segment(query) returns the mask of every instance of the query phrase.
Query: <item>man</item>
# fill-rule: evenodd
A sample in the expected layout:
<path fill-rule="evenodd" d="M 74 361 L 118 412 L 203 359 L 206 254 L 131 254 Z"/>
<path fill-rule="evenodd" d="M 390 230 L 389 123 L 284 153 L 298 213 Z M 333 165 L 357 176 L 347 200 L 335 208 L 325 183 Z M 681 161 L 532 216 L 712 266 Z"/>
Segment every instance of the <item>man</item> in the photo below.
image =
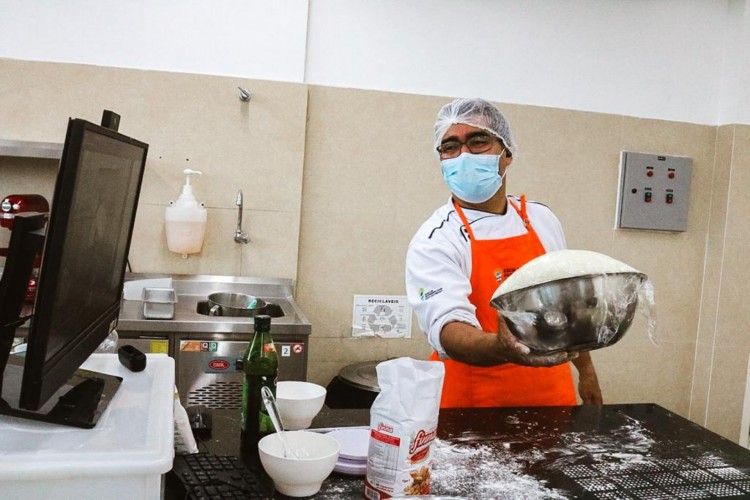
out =
<path fill-rule="evenodd" d="M 552 355 L 535 355 L 514 337 L 489 303 L 500 282 L 528 261 L 547 252 L 566 248 L 565 237 L 559 220 L 545 205 L 507 195 L 504 181 L 516 150 L 508 122 L 498 108 L 484 99 L 457 99 L 440 109 L 435 126 L 435 144 L 440 160 L 444 179 L 452 195 L 448 203 L 437 210 L 419 229 L 409 245 L 406 261 L 406 286 L 409 299 L 434 351 L 431 359 L 444 361 L 446 370 L 441 407 L 576 405 L 576 395 L 569 360 L 575 365 L 579 375 L 578 392 L 584 404 L 601 404 L 603 398 L 589 353 L 559 353 Z"/>

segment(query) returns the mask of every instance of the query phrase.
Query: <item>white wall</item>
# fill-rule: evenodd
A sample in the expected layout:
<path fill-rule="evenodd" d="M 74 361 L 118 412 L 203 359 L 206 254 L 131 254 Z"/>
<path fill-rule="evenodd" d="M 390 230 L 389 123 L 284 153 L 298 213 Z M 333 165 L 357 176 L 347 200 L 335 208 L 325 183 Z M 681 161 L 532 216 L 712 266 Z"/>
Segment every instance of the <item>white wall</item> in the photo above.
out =
<path fill-rule="evenodd" d="M 478 95 L 500 101 L 711 124 L 717 122 L 724 31 L 727 1 L 643 0 L 587 0 L 565 1 L 537 0 L 414 0 L 406 2 L 399 0 L 312 0 L 310 12 L 310 37 L 306 77 L 310 83 L 440 95 Z"/>
<path fill-rule="evenodd" d="M 4 0 L 0 3 L 0 57 L 222 75 L 433 95 L 477 95 L 500 101 L 708 124 L 750 123 L 750 64 L 746 0 L 396 0 L 223 0 L 216 2 L 192 0 L 67 0 L 63 2 Z"/>
<path fill-rule="evenodd" d="M 718 123 L 723 124 L 741 123 L 746 124 L 750 123 L 750 59 L 750 11 L 745 0 L 732 0 L 729 4 L 725 42 L 725 60 L 723 70 L 722 87 L 719 102 L 719 118 Z"/>
<path fill-rule="evenodd" d="M 219 75 L 296 82 L 302 82 L 304 71 L 308 0 L 74 0 L 56 1 L 34 0 L 1 0 L 0 5 L 0 57 L 30 60 L 79 63 L 130 68 Z"/>

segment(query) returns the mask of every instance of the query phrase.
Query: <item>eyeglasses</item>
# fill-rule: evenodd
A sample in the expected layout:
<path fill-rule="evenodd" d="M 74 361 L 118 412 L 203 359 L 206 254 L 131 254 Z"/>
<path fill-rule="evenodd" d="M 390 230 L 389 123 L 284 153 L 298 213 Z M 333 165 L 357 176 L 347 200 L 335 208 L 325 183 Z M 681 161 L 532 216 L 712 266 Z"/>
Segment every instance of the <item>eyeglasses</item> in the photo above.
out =
<path fill-rule="evenodd" d="M 453 139 L 444 142 L 436 148 L 442 159 L 447 159 L 456 157 L 460 155 L 463 145 L 466 145 L 470 153 L 475 154 L 480 154 L 486 152 L 492 148 L 494 141 L 499 139 L 485 133 L 479 133 L 470 137 L 464 142 Z"/>

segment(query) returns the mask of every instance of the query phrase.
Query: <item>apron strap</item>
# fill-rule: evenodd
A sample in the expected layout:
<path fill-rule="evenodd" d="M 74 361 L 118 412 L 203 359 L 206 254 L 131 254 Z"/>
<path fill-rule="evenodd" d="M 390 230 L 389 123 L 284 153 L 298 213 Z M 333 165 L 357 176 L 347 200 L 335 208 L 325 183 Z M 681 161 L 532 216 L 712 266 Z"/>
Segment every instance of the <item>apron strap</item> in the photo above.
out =
<path fill-rule="evenodd" d="M 526 228 L 528 228 L 530 224 L 527 213 L 526 208 L 526 203 L 525 194 L 522 194 L 520 198 L 520 208 L 518 205 L 512 198 L 508 198 L 508 201 L 511 205 L 514 208 L 521 218 Z"/>
<path fill-rule="evenodd" d="M 514 210 L 518 213 L 527 229 L 529 228 L 530 224 L 526 209 L 526 203 L 525 194 L 522 194 L 520 198 L 520 206 L 510 197 L 506 198 Z M 465 228 L 470 240 L 476 240 L 472 229 L 461 207 L 457 204 L 455 200 L 452 200 L 453 206 L 457 213 Z"/>
<path fill-rule="evenodd" d="M 474 234 L 472 229 L 461 207 L 457 204 L 455 200 L 452 200 L 454 208 L 459 216 L 465 228 L 470 240 L 475 240 Z"/>

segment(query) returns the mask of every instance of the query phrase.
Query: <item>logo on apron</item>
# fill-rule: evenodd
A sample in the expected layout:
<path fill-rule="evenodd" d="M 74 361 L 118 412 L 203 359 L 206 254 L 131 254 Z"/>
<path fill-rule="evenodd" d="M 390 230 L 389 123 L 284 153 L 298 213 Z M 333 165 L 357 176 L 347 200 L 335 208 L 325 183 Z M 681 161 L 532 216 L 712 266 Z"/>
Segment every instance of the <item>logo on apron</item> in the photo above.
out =
<path fill-rule="evenodd" d="M 501 283 L 513 274 L 516 270 L 516 268 L 504 268 L 502 269 L 498 269 L 494 270 L 495 280 L 499 283 Z"/>

